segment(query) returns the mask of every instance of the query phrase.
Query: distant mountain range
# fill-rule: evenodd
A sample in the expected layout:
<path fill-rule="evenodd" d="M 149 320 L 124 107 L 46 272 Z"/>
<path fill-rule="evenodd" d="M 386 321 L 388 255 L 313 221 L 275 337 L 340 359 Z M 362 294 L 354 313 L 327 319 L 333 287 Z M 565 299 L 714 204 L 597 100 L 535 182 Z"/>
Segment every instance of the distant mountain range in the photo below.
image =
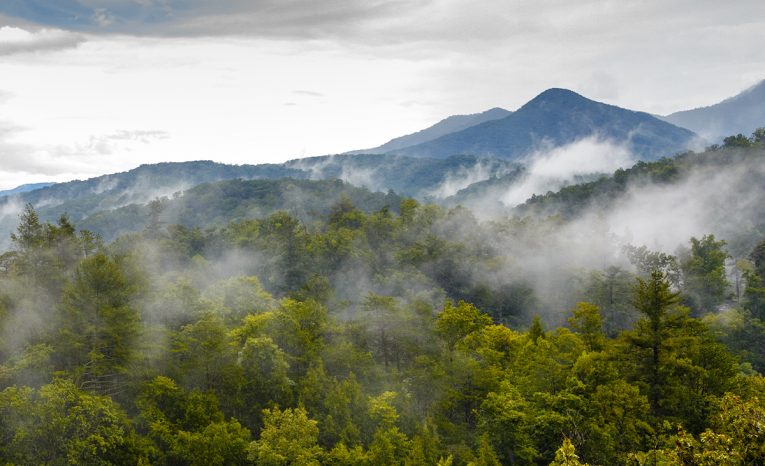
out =
<path fill-rule="evenodd" d="M 347 152 L 347 154 L 383 154 L 428 142 L 451 133 L 457 132 L 482 123 L 500 119 L 508 116 L 513 112 L 500 108 L 493 108 L 480 113 L 465 115 L 456 115 L 450 116 L 427 128 L 414 133 L 396 138 L 382 145 L 375 148 Z"/>
<path fill-rule="evenodd" d="M 34 204 L 42 220 L 53 221 L 65 212 L 76 224 L 97 213 L 133 206 L 133 210 L 143 212 L 137 208 L 156 198 L 166 197 L 172 200 L 198 185 L 227 180 L 333 180 L 338 179 L 369 190 L 385 192 L 392 190 L 401 195 L 412 196 L 422 199 L 435 199 L 448 197 L 475 182 L 501 176 L 521 169 L 510 161 L 481 159 L 473 156 L 458 156 L 441 159 L 432 159 L 385 155 L 335 155 L 294 160 L 281 164 L 243 165 L 229 165 L 205 161 L 201 161 L 144 165 L 130 171 L 52 185 L 44 188 L 0 197 L 0 250 L 6 245 L 10 232 L 16 228 L 20 207 L 27 203 Z M 257 210 L 253 207 L 246 211 L 253 213 Z M 96 225 L 107 225 L 103 222 Z"/>
<path fill-rule="evenodd" d="M 12 195 L 36 190 L 48 187 L 55 183 L 34 183 L 32 184 L 27 184 L 21 185 L 15 188 L 7 190 L 0 190 L 0 197 Z"/>
<path fill-rule="evenodd" d="M 403 147 L 406 142 L 418 141 L 409 137 L 398 138 L 373 150 L 389 154 L 419 157 L 440 158 L 458 154 L 463 154 L 512 160 L 519 160 L 540 149 L 555 147 L 592 137 L 626 146 L 632 153 L 644 160 L 652 160 L 686 150 L 698 139 L 693 132 L 661 120 L 647 113 L 633 111 L 591 100 L 567 89 L 548 89 L 515 111 L 500 118 L 493 118 L 459 130 L 453 131 L 430 140 Z M 429 132 L 435 126 L 411 136 Z M 497 115 L 490 110 L 482 114 Z"/>
<path fill-rule="evenodd" d="M 765 127 L 765 79 L 756 85 L 734 96 L 714 105 L 674 113 L 661 118 L 675 125 L 690 129 L 711 142 L 720 142 L 724 137 L 741 133 L 748 137 L 756 128 Z"/>
<path fill-rule="evenodd" d="M 642 112 L 637 112 L 593 101 L 566 89 L 550 89 L 537 96 L 515 112 L 495 108 L 479 114 L 453 116 L 415 134 L 395 139 L 374 150 L 391 150 L 382 154 L 345 154 L 298 159 L 279 164 L 245 165 L 228 165 L 206 161 L 144 165 L 130 171 L 63 183 L 26 185 L 7 191 L 0 191 L 0 248 L 7 245 L 9 234 L 16 226 L 20 209 L 25 203 L 33 204 L 43 220 L 53 221 L 64 212 L 76 223 L 98 214 L 103 221 L 89 221 L 94 227 L 106 230 L 103 212 L 124 208 L 134 211 L 133 217 L 122 214 L 121 219 L 139 218 L 147 202 L 158 197 L 175 199 L 200 184 L 232 180 L 339 180 L 372 191 L 389 192 L 450 205 L 468 205 L 480 210 L 506 211 L 507 207 L 500 196 L 519 183 L 526 183 L 530 191 L 542 193 L 548 190 L 597 178 L 598 174 L 579 170 L 574 177 L 559 176 L 553 183 L 536 184 L 524 164 L 526 156 L 541 148 L 561 146 L 587 138 L 596 138 L 623 145 L 644 160 L 656 159 L 684 150 L 698 138 L 694 133 Z M 727 134 L 745 132 L 765 124 L 756 122 L 765 105 L 757 106 L 765 94 L 765 82 L 718 105 L 673 115 L 694 115 L 695 121 L 710 125 L 713 119 L 739 108 L 742 115 L 737 127 Z M 487 205 L 487 199 L 495 198 L 496 206 Z M 258 210 L 253 207 L 245 210 L 253 214 Z"/>

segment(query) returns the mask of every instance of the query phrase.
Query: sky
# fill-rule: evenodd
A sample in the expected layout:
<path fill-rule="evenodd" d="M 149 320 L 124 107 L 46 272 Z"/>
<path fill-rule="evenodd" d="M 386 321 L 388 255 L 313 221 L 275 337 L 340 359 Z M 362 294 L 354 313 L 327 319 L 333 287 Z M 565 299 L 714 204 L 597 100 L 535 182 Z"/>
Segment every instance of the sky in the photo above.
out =
<path fill-rule="evenodd" d="M 0 5 L 0 190 L 26 183 L 81 179 L 163 161 L 212 160 L 228 163 L 276 163 L 300 157 L 337 153 L 380 145 L 392 138 L 417 131 L 453 114 L 475 113 L 497 106 L 513 110 L 549 87 L 565 87 L 602 102 L 659 114 L 713 104 L 765 79 L 765 3 L 761 0 L 481 0 L 261 0 L 1 0 Z"/>

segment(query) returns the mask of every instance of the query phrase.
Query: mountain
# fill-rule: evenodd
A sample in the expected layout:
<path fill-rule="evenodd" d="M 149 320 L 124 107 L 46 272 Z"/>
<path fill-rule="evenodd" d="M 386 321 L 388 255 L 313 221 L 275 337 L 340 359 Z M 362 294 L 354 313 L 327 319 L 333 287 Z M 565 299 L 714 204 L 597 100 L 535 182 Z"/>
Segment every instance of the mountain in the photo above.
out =
<path fill-rule="evenodd" d="M 563 89 L 550 89 L 540 94 L 515 112 L 504 118 L 485 122 L 460 131 L 448 134 L 428 142 L 389 152 L 400 155 L 437 158 L 457 154 L 470 154 L 483 157 L 493 157 L 517 160 L 544 146 L 560 146 L 589 137 L 596 137 L 627 145 L 631 152 L 643 159 L 654 159 L 685 150 L 695 141 L 696 135 L 691 131 L 675 126 L 646 113 L 633 111 L 590 100 L 572 91 Z"/>
<path fill-rule="evenodd" d="M 0 197 L 13 195 L 21 193 L 28 192 L 49 187 L 55 183 L 34 183 L 32 184 L 24 184 L 12 189 L 0 191 Z"/>
<path fill-rule="evenodd" d="M 732 97 L 711 106 L 673 113 L 662 118 L 675 125 L 690 129 L 711 142 L 719 142 L 726 136 L 740 133 L 749 136 L 756 128 L 765 126 L 765 79 L 756 85 Z"/>
<path fill-rule="evenodd" d="M 455 132 L 489 121 L 500 119 L 506 117 L 513 112 L 496 107 L 480 113 L 465 115 L 456 115 L 450 116 L 427 128 L 414 133 L 396 138 L 382 145 L 375 148 L 348 152 L 348 154 L 382 154 L 434 140 L 442 136 Z"/>

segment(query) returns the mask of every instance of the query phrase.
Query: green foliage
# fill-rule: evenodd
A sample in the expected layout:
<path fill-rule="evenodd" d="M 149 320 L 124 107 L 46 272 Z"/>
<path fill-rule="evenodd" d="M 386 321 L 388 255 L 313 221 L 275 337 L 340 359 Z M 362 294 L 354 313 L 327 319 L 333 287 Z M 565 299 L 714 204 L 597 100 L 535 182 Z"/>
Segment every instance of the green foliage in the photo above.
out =
<path fill-rule="evenodd" d="M 647 281 L 639 278 L 635 291 L 635 308 L 644 316 L 637 324 L 635 332 L 628 337 L 631 346 L 635 349 L 635 354 L 639 356 L 638 364 L 641 381 L 648 384 L 648 396 L 654 413 L 659 411 L 662 398 L 663 381 L 662 362 L 668 339 L 672 337 L 672 331 L 677 328 L 684 317 L 681 310 L 676 310 L 675 306 L 679 303 L 679 295 L 670 291 L 670 286 L 663 273 L 655 270 Z"/>
<path fill-rule="evenodd" d="M 738 135 L 725 137 L 723 141 L 723 146 L 726 148 L 748 148 L 752 146 L 752 141 L 744 135 L 739 133 Z"/>
<path fill-rule="evenodd" d="M 727 280 L 725 268 L 725 260 L 730 256 L 724 249 L 725 241 L 716 241 L 714 235 L 707 235 L 700 240 L 696 238 L 691 238 L 691 252 L 681 265 L 683 273 L 684 291 L 688 297 L 692 308 L 697 311 L 714 311 L 724 299 L 729 284 Z"/>
<path fill-rule="evenodd" d="M 569 323 L 574 330 L 581 335 L 589 351 L 598 351 L 602 349 L 605 344 L 605 337 L 603 333 L 603 326 L 599 308 L 591 303 L 580 302 L 572 312 L 572 317 L 569 318 Z"/>
<path fill-rule="evenodd" d="M 708 299 L 699 314 L 719 305 L 720 263 L 725 260 L 724 243 L 710 236 L 694 241 L 681 269 L 674 257 L 640 248 L 627 248 L 639 280 L 626 270 L 604 264 L 601 270 L 574 270 L 553 290 L 542 289 L 512 255 L 529 251 L 497 252 L 531 244 L 544 248 L 548 233 L 560 230 L 561 219 L 517 219 L 481 224 L 464 208 L 448 210 L 409 199 L 371 212 L 352 193 L 342 197 L 341 182 L 326 185 L 338 194 L 322 213 L 278 212 L 220 227 L 199 228 L 162 223 L 173 210 L 162 211 L 154 227 L 103 247 L 62 217 L 55 225 L 44 223 L 31 208 L 25 211 L 14 249 L 0 260 L 0 464 L 330 464 L 337 465 L 658 464 L 757 464 L 762 458 L 762 359 L 758 293 L 765 267 L 765 248 L 757 246 L 741 269 L 746 286 L 740 308 L 730 308 L 695 320 L 680 303 L 681 293 Z M 273 192 L 243 182 L 199 188 L 200 200 L 252 195 L 266 200 Z M 681 160 L 635 166 L 635 173 L 667 181 L 679 176 Z M 301 184 L 284 181 L 285 195 Z M 617 175 L 614 183 L 626 183 L 627 171 Z M 237 211 L 233 200 L 217 207 Z M 572 308 L 566 329 L 563 309 Z"/>
<path fill-rule="evenodd" d="M 613 337 L 621 330 L 628 328 L 632 323 L 634 315 L 634 309 L 632 305 L 632 286 L 634 279 L 633 275 L 617 267 L 610 267 L 605 270 L 592 272 L 584 279 L 582 297 L 600 309 L 604 332 L 609 336 Z"/>
<path fill-rule="evenodd" d="M 85 465 L 128 464 L 146 464 L 146 458 L 139 448 L 138 441 L 126 415 L 111 399 L 81 391 L 68 381 L 61 379 L 37 389 L 9 387 L 0 393 L 0 457 L 4 462 L 20 464 Z"/>
<path fill-rule="evenodd" d="M 76 268 L 72 282 L 67 285 L 63 291 L 60 319 L 57 358 L 62 367 L 73 373 L 81 385 L 102 393 L 110 393 L 120 390 L 121 376 L 126 373 L 132 360 L 135 341 L 139 333 L 139 315 L 132 305 L 131 300 L 136 291 L 136 284 L 129 282 L 119 263 L 106 255 L 99 253 L 84 259 Z"/>
<path fill-rule="evenodd" d="M 538 315 L 535 315 L 532 320 L 532 322 L 528 333 L 530 338 L 534 344 L 538 343 L 539 339 L 545 337 L 545 331 L 541 319 Z"/>
<path fill-rule="evenodd" d="M 257 464 L 267 466 L 300 465 L 319 465 L 323 453 L 318 444 L 319 429 L 315 420 L 309 419 L 306 412 L 303 408 L 281 410 L 277 408 L 263 410 L 264 426 L 260 433 L 259 439 L 250 444 L 250 458 Z"/>
<path fill-rule="evenodd" d="M 765 239 L 758 243 L 750 254 L 748 262 L 744 272 L 744 278 L 746 282 L 746 288 L 744 294 L 744 304 L 746 308 L 750 310 L 756 319 L 765 320 Z"/>
<path fill-rule="evenodd" d="M 574 445 L 569 438 L 564 438 L 562 445 L 556 452 L 555 459 L 549 466 L 587 466 L 587 463 L 582 463 L 579 459 L 579 457 L 576 453 Z"/>
<path fill-rule="evenodd" d="M 468 335 L 485 327 L 492 324 L 491 318 L 487 315 L 481 312 L 473 305 L 460 301 L 456 307 L 451 302 L 447 302 L 443 310 L 439 315 L 435 323 L 435 330 L 447 344 L 449 350 L 453 349 L 457 343 Z"/>

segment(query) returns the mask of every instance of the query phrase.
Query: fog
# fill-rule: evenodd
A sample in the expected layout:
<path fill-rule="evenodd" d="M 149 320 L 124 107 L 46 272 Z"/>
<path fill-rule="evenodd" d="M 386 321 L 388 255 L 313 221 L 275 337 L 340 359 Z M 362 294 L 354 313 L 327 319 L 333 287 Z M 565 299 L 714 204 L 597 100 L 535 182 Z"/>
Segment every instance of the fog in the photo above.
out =
<path fill-rule="evenodd" d="M 519 300 L 515 324 L 522 325 L 534 314 L 542 315 L 548 323 L 562 324 L 577 299 L 588 299 L 584 291 L 590 273 L 615 267 L 629 273 L 637 272 L 625 252 L 625 246 L 646 246 L 649 250 L 675 254 L 688 246 L 690 238 L 712 234 L 728 243 L 727 249 L 734 259 L 745 257 L 764 235 L 765 223 L 765 167 L 760 158 L 727 151 L 705 154 L 677 159 L 678 174 L 663 182 L 636 176 L 622 189 L 592 196 L 572 214 L 566 204 L 522 211 L 512 209 L 532 195 L 538 195 L 586 180 L 592 180 L 634 164 L 634 158 L 623 146 L 594 137 L 557 148 L 541 149 L 526 157 L 524 170 L 512 173 L 509 165 L 483 160 L 454 167 L 427 191 L 430 198 L 442 199 L 475 183 L 487 183 L 488 189 L 473 191 L 465 204 L 471 209 L 435 215 L 423 206 L 419 215 L 437 218 L 430 228 L 434 236 L 473 252 L 481 261 L 460 261 L 453 266 L 475 286 L 484 285 L 494 292 L 510 289 Z M 146 246 L 142 267 L 165 283 L 185 279 L 202 292 L 219 281 L 239 276 L 257 276 L 267 290 L 279 297 L 286 284 L 278 250 L 252 250 L 202 251 L 192 262 L 181 267 L 154 246 Z M 352 254 L 339 260 L 329 279 L 338 316 L 352 319 L 368 294 L 393 295 L 408 301 L 420 300 L 438 310 L 446 295 L 427 274 L 429 264 L 422 269 L 408 268 L 405 274 L 383 274 L 370 268 L 364 258 Z M 339 158 L 329 157 L 309 162 L 294 162 L 293 166 L 312 171 L 312 177 L 322 178 L 335 171 L 347 182 L 381 190 L 388 189 L 391 174 L 379 167 L 357 167 Z M 143 202 L 184 189 L 184 185 L 153 186 L 151 180 L 140 178 L 108 199 L 111 207 L 130 202 Z M 311 194 L 297 189 L 283 193 L 285 207 L 305 224 L 301 227 L 311 234 L 319 234 L 312 220 L 318 218 L 305 207 L 316 203 Z M 21 205 L 16 199 L 3 204 L 0 213 L 5 218 L 17 217 Z M 162 318 L 178 318 L 179 307 L 148 306 Z M 178 210 L 163 211 L 163 222 L 172 223 L 180 219 Z M 118 187 L 107 179 L 93 188 L 103 193 Z M 43 324 L 43 320 L 30 311 L 28 322 L 30 328 Z M 353 239 L 348 247 L 353 251 L 364 249 L 363 239 Z M 23 338 L 25 325 L 15 324 L 21 329 L 11 342 Z M 396 259 L 387 251 L 375 251 L 392 261 Z M 51 200 L 41 195 L 42 202 Z"/>
<path fill-rule="evenodd" d="M 637 160 L 625 146 L 593 136 L 563 146 L 543 149 L 538 150 L 525 159 L 526 170 L 524 176 L 514 185 L 502 195 L 501 202 L 506 205 L 512 207 L 522 203 L 535 194 L 543 194 L 549 191 L 556 191 L 565 186 L 598 175 L 611 173 L 620 168 L 628 167 L 634 164 Z"/>

